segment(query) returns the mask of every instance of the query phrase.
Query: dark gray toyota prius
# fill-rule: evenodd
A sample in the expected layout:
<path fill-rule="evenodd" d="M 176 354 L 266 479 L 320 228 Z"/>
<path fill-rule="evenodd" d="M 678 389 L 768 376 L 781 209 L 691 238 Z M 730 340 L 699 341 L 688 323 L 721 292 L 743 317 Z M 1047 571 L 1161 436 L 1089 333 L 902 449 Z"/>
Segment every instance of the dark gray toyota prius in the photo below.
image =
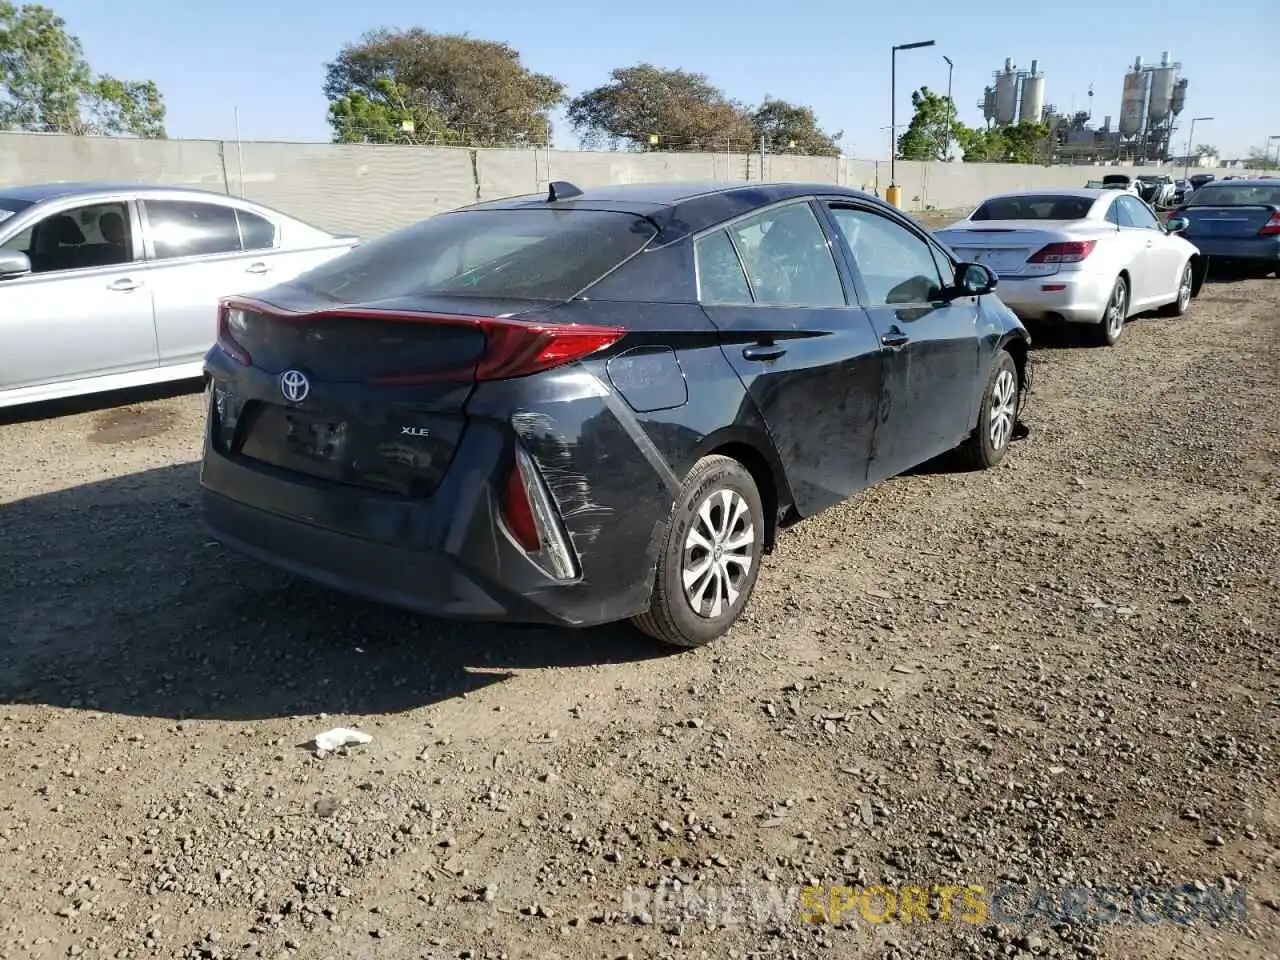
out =
<path fill-rule="evenodd" d="M 956 447 L 979 468 L 1000 463 L 1017 431 L 1028 379 L 1028 333 L 994 294 L 995 276 L 979 264 L 959 263 L 910 218 L 867 194 L 834 186 L 795 184 L 653 184 L 583 190 L 558 181 L 544 194 L 479 204 L 383 236 L 259 296 L 223 302 L 217 344 L 206 357 L 210 397 L 201 479 L 206 520 L 216 538 L 238 551 L 343 591 L 440 616 L 584 626 L 628 618 L 657 638 L 679 646 L 699 646 L 724 633 L 742 613 L 778 530 Z"/>

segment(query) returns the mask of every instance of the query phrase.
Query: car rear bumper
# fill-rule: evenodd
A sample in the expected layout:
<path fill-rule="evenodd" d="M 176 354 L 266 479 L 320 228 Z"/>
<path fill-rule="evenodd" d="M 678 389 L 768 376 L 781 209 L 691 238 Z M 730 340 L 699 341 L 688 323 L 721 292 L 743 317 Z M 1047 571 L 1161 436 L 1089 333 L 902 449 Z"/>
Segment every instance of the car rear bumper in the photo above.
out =
<path fill-rule="evenodd" d="M 595 512 L 569 510 L 561 499 L 556 500 L 579 569 L 575 579 L 554 580 L 515 543 L 500 520 L 500 494 L 512 465 L 514 434 L 483 420 L 467 427 L 444 479 L 431 496 L 416 498 L 321 481 L 216 449 L 207 427 L 200 476 L 204 522 L 211 536 L 231 550 L 331 588 L 381 603 L 444 618 L 583 627 L 625 619 L 648 608 L 657 546 L 650 534 L 666 516 L 661 498 L 638 497 L 633 487 L 625 511 L 621 482 L 616 497 L 608 478 L 597 478 Z M 563 468 L 587 476 L 589 449 L 555 452 Z M 545 475 L 547 454 L 532 440 L 520 441 Z M 613 513 L 613 525 L 600 522 L 605 512 Z M 553 430 L 555 421 L 550 415 L 542 423 Z"/>
<path fill-rule="evenodd" d="M 1212 257 L 1280 262 L 1280 236 L 1249 237 L 1237 238 L 1192 236 L 1184 234 L 1185 238 L 1196 246 L 1202 254 Z"/>
<path fill-rule="evenodd" d="M 1000 277 L 997 293 L 1003 302 L 1022 320 L 1076 323 L 1099 323 L 1115 280 L 1100 275 L 1078 272 L 1062 272 L 1055 275 L 1030 278 Z"/>

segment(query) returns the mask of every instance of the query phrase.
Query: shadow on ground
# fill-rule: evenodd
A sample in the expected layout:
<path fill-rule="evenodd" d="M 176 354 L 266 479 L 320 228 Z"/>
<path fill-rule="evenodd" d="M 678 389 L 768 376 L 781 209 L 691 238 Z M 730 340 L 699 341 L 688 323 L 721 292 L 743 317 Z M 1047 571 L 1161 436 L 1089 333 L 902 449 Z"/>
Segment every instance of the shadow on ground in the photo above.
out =
<path fill-rule="evenodd" d="M 42 704 L 132 715 L 243 720 L 321 713 L 391 714 L 447 699 L 505 680 L 518 668 L 558 668 L 655 658 L 667 652 L 625 624 L 582 631 L 443 622 L 367 603 L 303 583 L 241 558 L 209 540 L 200 525 L 197 463 L 158 469 L 24 500 L 4 507 L 0 543 L 0 607 L 7 621 L 0 642 L 0 704 Z"/>
<path fill-rule="evenodd" d="M 203 379 L 190 379 L 163 384 L 47 401 L 0 409 L 0 425 L 48 420 L 91 412 L 110 412 L 127 408 L 134 405 L 198 393 L 203 390 Z"/>

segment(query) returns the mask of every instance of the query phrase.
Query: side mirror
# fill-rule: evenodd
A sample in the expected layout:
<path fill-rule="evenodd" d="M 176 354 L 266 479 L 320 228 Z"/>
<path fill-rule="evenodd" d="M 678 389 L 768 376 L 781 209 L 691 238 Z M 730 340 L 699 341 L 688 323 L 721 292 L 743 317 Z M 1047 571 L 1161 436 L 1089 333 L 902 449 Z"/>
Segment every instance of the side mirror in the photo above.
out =
<path fill-rule="evenodd" d="M 959 296 L 979 296 L 991 293 L 998 286 L 998 278 L 991 270 L 982 264 L 969 262 L 963 262 L 957 265 L 956 276 L 956 291 Z"/>
<path fill-rule="evenodd" d="M 0 280 L 6 279 L 29 274 L 32 268 L 28 256 L 20 251 L 0 251 Z"/>
<path fill-rule="evenodd" d="M 1185 231 L 1190 225 L 1189 219 L 1179 216 L 1177 217 L 1171 217 L 1165 224 L 1166 231 L 1171 234 L 1176 234 Z"/>

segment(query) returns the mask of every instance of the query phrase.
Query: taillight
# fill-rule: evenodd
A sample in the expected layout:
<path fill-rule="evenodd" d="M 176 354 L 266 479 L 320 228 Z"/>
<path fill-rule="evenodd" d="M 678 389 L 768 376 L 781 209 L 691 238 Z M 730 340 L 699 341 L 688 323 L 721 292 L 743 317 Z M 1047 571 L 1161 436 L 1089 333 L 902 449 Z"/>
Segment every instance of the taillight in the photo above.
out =
<path fill-rule="evenodd" d="M 1280 235 L 1280 212 L 1273 212 L 1268 221 L 1259 231 L 1259 236 L 1273 236 Z"/>
<path fill-rule="evenodd" d="M 476 380 L 503 380 L 530 375 L 584 358 L 615 343 L 625 334 L 622 329 L 580 325 L 542 325 L 492 319 L 476 320 L 486 336 L 486 352 L 477 364 L 474 373 Z"/>
<path fill-rule="evenodd" d="M 1096 245 L 1096 240 L 1055 243 L 1046 245 L 1029 258 L 1027 262 L 1035 264 L 1074 263 L 1081 262 L 1087 258 Z"/>
<path fill-rule="evenodd" d="M 247 366 L 252 362 L 250 354 L 234 337 L 234 328 L 238 325 L 243 326 L 243 311 L 224 302 L 219 309 L 217 331 L 217 344 L 224 352 L 239 364 Z"/>
<path fill-rule="evenodd" d="M 502 524 L 512 540 L 538 568 L 552 578 L 563 582 L 572 580 L 576 575 L 576 567 L 570 543 L 552 499 L 533 461 L 523 447 L 517 444 L 513 464 L 503 486 L 500 507 Z"/>

